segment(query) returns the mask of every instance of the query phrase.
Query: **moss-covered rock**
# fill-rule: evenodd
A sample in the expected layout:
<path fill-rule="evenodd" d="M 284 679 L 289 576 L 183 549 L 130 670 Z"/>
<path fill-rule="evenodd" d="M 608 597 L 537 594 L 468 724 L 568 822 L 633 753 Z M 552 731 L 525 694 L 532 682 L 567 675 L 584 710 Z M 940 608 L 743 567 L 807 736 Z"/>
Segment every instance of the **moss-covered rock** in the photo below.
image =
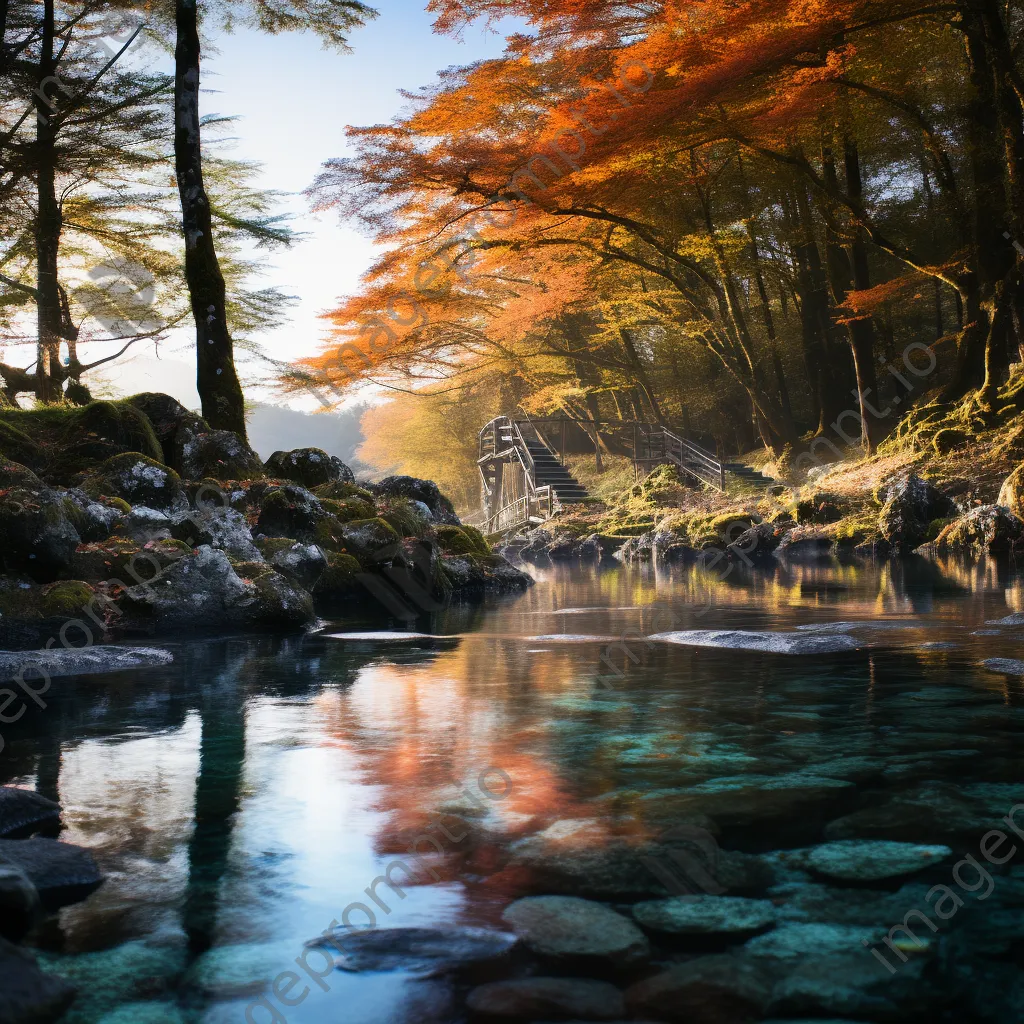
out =
<path fill-rule="evenodd" d="M 236 433 L 226 430 L 209 430 L 201 433 L 186 429 L 179 432 L 176 442 L 181 475 L 187 479 L 244 480 L 261 479 L 266 475 L 260 458 L 244 439 Z"/>
<path fill-rule="evenodd" d="M 77 646 L 101 640 L 117 617 L 117 606 L 104 594 L 84 581 L 67 580 L 41 585 L 16 576 L 0 576 L 0 643 L 5 647 L 39 647 L 52 638 L 67 639 L 69 644 Z"/>
<path fill-rule="evenodd" d="M 191 435 L 207 432 L 211 429 L 202 417 L 186 408 L 170 396 L 159 393 L 141 393 L 126 400 L 145 415 L 150 422 L 163 454 L 156 457 L 180 473 L 180 448 L 184 438 L 179 441 L 179 434 L 185 427 Z"/>
<path fill-rule="evenodd" d="M 265 473 L 273 478 L 291 480 L 308 488 L 312 488 L 335 482 L 346 484 L 354 484 L 354 474 L 338 457 L 329 455 L 319 448 L 301 448 L 290 451 L 276 451 L 264 464 Z"/>
<path fill-rule="evenodd" d="M 1019 517 L 1024 518 L 1024 463 L 1007 477 L 1001 486 L 997 500 L 997 504 L 1006 508 Z"/>
<path fill-rule="evenodd" d="M 449 499 L 442 494 L 434 482 L 406 476 L 390 476 L 370 486 L 377 497 L 400 497 L 422 502 L 430 511 L 436 522 L 458 525 L 459 521 L 453 505 Z"/>
<path fill-rule="evenodd" d="M 314 614 L 310 595 L 282 576 L 265 562 L 231 563 L 226 554 L 208 547 L 201 547 L 195 552 L 178 560 L 155 579 L 127 589 L 118 600 L 124 616 L 123 623 L 129 628 L 221 628 L 225 626 L 266 627 L 295 627 L 310 621 Z"/>
<path fill-rule="evenodd" d="M 78 616 L 90 605 L 97 592 L 88 583 L 80 580 L 67 580 L 52 583 L 41 587 L 39 609 L 43 617 L 54 617 L 73 618 Z"/>
<path fill-rule="evenodd" d="M 304 488 L 297 485 L 287 485 L 267 490 L 260 503 L 260 509 L 256 530 L 268 537 L 285 537 L 309 541 L 314 541 L 317 526 L 331 515 L 316 496 Z"/>
<path fill-rule="evenodd" d="M 91 496 L 97 498 L 104 495 L 122 498 L 133 506 L 138 505 L 160 510 L 171 510 L 180 509 L 188 505 L 181 479 L 174 470 L 139 452 L 127 452 L 108 459 L 85 476 L 81 488 Z"/>
<path fill-rule="evenodd" d="M 380 499 L 377 504 L 377 516 L 385 521 L 402 537 L 423 537 L 433 522 L 433 514 L 425 504 L 417 500 L 399 497 L 388 496 Z"/>
<path fill-rule="evenodd" d="M 470 594 L 477 591 L 496 592 L 510 592 L 527 590 L 534 580 L 528 574 L 517 568 L 501 555 L 464 554 L 444 556 L 442 560 L 444 569 L 455 594 Z"/>
<path fill-rule="evenodd" d="M 67 503 L 60 493 L 46 489 L 14 488 L 0 492 L 0 568 L 9 573 L 26 573 L 39 582 L 51 582 L 66 571 L 81 540 L 68 515 Z"/>
<path fill-rule="evenodd" d="M 0 418 L 0 448 L 4 461 L 9 460 L 36 469 L 40 469 L 44 461 L 42 452 L 38 444 L 29 437 L 24 431 Z"/>
<path fill-rule="evenodd" d="M 884 483 L 876 492 L 876 497 L 885 500 L 878 521 L 878 530 L 893 555 L 907 555 L 927 540 L 929 524 L 938 518 L 954 516 L 957 510 L 953 502 L 930 483 L 912 472 L 903 474 Z"/>
<path fill-rule="evenodd" d="M 310 489 L 320 498 L 342 501 L 353 498 L 357 498 L 372 505 L 374 501 L 374 493 L 352 482 L 340 480 L 335 480 Z"/>
<path fill-rule="evenodd" d="M 131 538 L 114 536 L 105 541 L 80 545 L 75 554 L 68 572 L 69 576 L 92 582 L 109 582 L 128 587 L 153 579 L 177 561 L 192 554 L 193 549 L 183 541 L 171 538 L 162 538 L 141 544 Z"/>
<path fill-rule="evenodd" d="M 0 490 L 5 490 L 13 487 L 40 488 L 44 486 L 42 482 L 34 472 L 25 466 L 15 462 L 9 461 L 0 456 Z"/>
<path fill-rule="evenodd" d="M 311 591 L 327 568 L 328 563 L 325 553 L 319 546 L 296 541 L 276 546 L 269 555 L 264 550 L 264 558 L 276 571 L 295 582 L 304 589 Z"/>
<path fill-rule="evenodd" d="M 327 566 L 317 581 L 313 590 L 314 596 L 327 602 L 333 602 L 351 599 L 358 596 L 365 596 L 367 592 L 358 579 L 363 570 L 358 560 L 351 555 L 330 551 L 326 551 Z"/>
<path fill-rule="evenodd" d="M 487 555 L 491 553 L 490 547 L 479 530 L 470 526 L 462 526 L 442 525 L 436 528 L 437 541 L 444 553 L 452 555 L 471 554 Z"/>
<path fill-rule="evenodd" d="M 997 505 L 989 505 L 973 509 L 944 528 L 935 541 L 935 548 L 941 552 L 978 554 L 991 553 L 995 554 L 1007 552 L 1019 546 L 1024 538 L 1024 522 L 1007 508 Z"/>
<path fill-rule="evenodd" d="M 397 548 L 400 538 L 397 532 L 382 518 L 372 518 L 341 524 L 340 538 L 345 552 L 350 554 L 359 560 L 362 565 L 372 565 L 381 561 L 383 557 L 390 557 L 389 552 Z"/>

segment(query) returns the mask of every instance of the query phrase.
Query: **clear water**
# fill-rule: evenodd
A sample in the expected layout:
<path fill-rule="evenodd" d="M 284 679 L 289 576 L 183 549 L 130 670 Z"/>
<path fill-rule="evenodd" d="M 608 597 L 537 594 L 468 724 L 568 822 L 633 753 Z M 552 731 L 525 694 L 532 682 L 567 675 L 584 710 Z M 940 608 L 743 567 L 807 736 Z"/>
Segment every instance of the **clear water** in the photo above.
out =
<path fill-rule="evenodd" d="M 447 639 L 346 641 L 326 634 L 396 628 L 379 617 L 330 622 L 321 633 L 300 637 L 175 638 L 173 667 L 54 683 L 52 703 L 5 730 L 0 779 L 59 798 L 66 824 L 62 839 L 89 847 L 109 877 L 87 901 L 63 910 L 31 938 L 46 964 L 78 981 L 81 994 L 67 1022 L 241 1022 L 261 990 L 350 905 L 369 902 L 363 889 L 444 810 L 461 809 L 471 834 L 427 861 L 441 881 L 426 874 L 400 898 L 382 888 L 378 925 L 496 924 L 512 890 L 503 869 L 506 846 L 562 820 L 585 820 L 588 846 L 616 836 L 655 836 L 672 823 L 658 794 L 733 775 L 839 774 L 857 760 L 861 804 L 934 778 L 965 788 L 978 783 L 1023 784 L 1024 692 L 1021 679 L 984 670 L 986 657 L 1024 658 L 1024 626 L 988 624 L 1024 608 L 1024 577 L 1010 567 L 912 562 L 868 568 L 808 565 L 714 580 L 696 569 L 558 568 L 534 570 L 539 583 L 527 593 L 439 613 L 415 628 Z M 288 1022 L 359 1020 L 360 1024 L 460 1019 L 443 985 L 397 974 L 334 973 L 285 1015 Z M 809 657 L 646 644 L 636 637 L 670 629 L 789 630 L 806 623 L 884 620 L 893 628 L 856 628 L 859 651 Z M 794 845 L 815 822 L 773 821 L 722 835 L 722 845 L 763 852 Z M 624 636 L 628 654 L 606 640 L 577 638 Z M 626 670 L 619 679 L 601 656 Z"/>

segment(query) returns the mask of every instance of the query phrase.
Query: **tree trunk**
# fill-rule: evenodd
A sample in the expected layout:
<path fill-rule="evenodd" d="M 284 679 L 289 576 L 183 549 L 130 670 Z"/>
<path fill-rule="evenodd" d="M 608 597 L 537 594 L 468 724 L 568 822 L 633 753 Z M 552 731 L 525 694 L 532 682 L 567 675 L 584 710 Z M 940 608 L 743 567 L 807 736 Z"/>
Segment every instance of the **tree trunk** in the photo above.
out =
<path fill-rule="evenodd" d="M 973 266 L 965 276 L 960 289 L 965 308 L 966 324 L 959 340 L 954 377 L 942 395 L 947 400 L 963 396 L 974 387 L 983 386 L 982 400 L 991 400 L 996 383 L 991 374 L 993 355 L 988 349 L 997 339 L 1002 319 L 1002 307 L 1006 300 L 1000 285 L 1013 264 L 1012 249 L 1003 234 L 1008 220 L 1007 198 L 1004 180 L 1004 149 L 1000 137 L 1000 118 L 997 106 L 992 56 L 986 43 L 986 25 L 981 8 L 985 1 L 969 0 L 961 5 L 961 26 L 967 53 L 971 92 L 966 112 L 969 154 L 974 185 Z"/>
<path fill-rule="evenodd" d="M 885 426 L 870 410 L 878 404 L 874 349 L 875 332 L 870 318 L 859 318 L 848 325 L 857 383 L 857 396 L 862 423 L 862 435 L 869 453 L 873 452 L 886 433 Z M 870 287 L 870 273 L 866 244 L 862 228 L 854 224 L 854 234 L 848 250 L 854 290 L 865 290 Z M 858 150 L 854 140 L 847 138 L 844 144 L 844 160 L 847 194 L 857 203 L 862 202 L 863 190 Z"/>
<path fill-rule="evenodd" d="M 59 366 L 62 318 L 58 280 L 58 258 L 62 221 L 60 206 L 56 194 L 56 137 L 55 112 L 46 97 L 54 92 L 52 80 L 56 70 L 54 55 L 54 0 L 44 0 L 35 100 L 36 115 L 36 137 L 34 151 L 37 186 L 37 214 L 35 226 L 35 238 L 37 269 L 37 310 L 38 354 L 35 395 L 39 402 L 48 403 L 58 401 L 61 395 L 60 379 L 52 371 Z"/>
<path fill-rule="evenodd" d="M 234 365 L 233 346 L 226 322 L 226 289 L 214 243 L 211 209 L 204 185 L 201 154 L 199 108 L 200 48 L 196 0 L 176 0 L 175 97 L 175 166 L 181 206 L 185 249 L 185 273 L 196 330 L 197 358 L 197 386 L 202 402 L 202 414 L 212 427 L 234 431 L 246 437 L 243 395 Z"/>

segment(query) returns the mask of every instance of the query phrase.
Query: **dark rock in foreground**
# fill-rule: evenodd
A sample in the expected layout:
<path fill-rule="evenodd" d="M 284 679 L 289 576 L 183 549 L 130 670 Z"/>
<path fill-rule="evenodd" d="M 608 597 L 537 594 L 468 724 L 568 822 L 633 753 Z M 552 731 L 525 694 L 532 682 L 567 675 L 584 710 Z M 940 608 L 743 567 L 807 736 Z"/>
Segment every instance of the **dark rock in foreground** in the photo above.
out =
<path fill-rule="evenodd" d="M 33 791 L 9 786 L 0 787 L 0 838 L 24 838 L 36 832 L 47 831 L 59 827 L 61 811 L 57 803 Z"/>
<path fill-rule="evenodd" d="M 58 1020 L 72 1003 L 76 992 L 74 986 L 58 976 L 44 973 L 30 954 L 0 939 L 0 1024 L 49 1024 Z"/>
<path fill-rule="evenodd" d="M 750 958 L 728 955 L 700 957 L 633 985 L 626 993 L 627 1006 L 633 1015 L 688 1024 L 742 1024 L 762 1019 L 771 997 L 771 973 L 760 964 Z"/>
<path fill-rule="evenodd" d="M 577 979 L 537 977 L 528 979 L 490 983 L 473 989 L 467 999 L 467 1008 L 474 1014 L 485 1019 L 530 1021 L 551 1020 L 579 1020 L 608 1021 L 624 1015 L 623 996 L 619 989 L 606 982 Z"/>
<path fill-rule="evenodd" d="M 38 892 L 44 909 L 50 911 L 84 899 L 102 884 L 103 878 L 91 854 L 82 848 L 48 838 L 33 838 L 21 840 L 0 839 L 0 862 L 13 865 L 23 871 Z"/>

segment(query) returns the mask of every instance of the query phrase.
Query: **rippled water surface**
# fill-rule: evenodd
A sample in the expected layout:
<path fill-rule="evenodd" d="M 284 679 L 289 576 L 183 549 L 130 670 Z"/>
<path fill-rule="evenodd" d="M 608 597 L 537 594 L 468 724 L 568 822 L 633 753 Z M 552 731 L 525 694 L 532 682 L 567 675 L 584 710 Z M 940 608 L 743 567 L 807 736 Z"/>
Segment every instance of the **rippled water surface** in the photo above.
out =
<path fill-rule="evenodd" d="M 803 567 L 713 581 L 696 570 L 564 568 L 535 570 L 537 585 L 523 595 L 452 609 L 414 625 L 422 636 L 398 640 L 386 619 L 334 621 L 308 637 L 175 638 L 173 667 L 53 682 L 53 703 L 6 728 L 1 779 L 58 798 L 64 809 L 64 840 L 90 847 L 109 878 L 87 901 L 65 909 L 31 937 L 46 964 L 77 981 L 81 995 L 66 1020 L 80 1022 L 244 1021 L 247 1007 L 336 919 L 361 927 L 373 911 L 377 925 L 499 924 L 502 908 L 530 885 L 509 862 L 509 846 L 560 823 L 567 840 L 590 852 L 616 840 L 656 838 L 679 821 L 679 799 L 700 796 L 699 809 L 716 823 L 722 848 L 765 854 L 821 842 L 827 823 L 937 782 L 986 804 L 994 822 L 1024 797 L 1024 695 L 1021 678 L 983 668 L 984 659 L 1024 659 L 1024 622 L 991 624 L 1024 609 L 1024 578 L 1011 568 L 913 562 L 891 567 Z M 285 1015 L 294 1022 L 359 1020 L 360 1024 L 462 1019 L 445 983 L 420 981 L 401 971 L 353 974 L 338 970 Z M 842 622 L 831 634 L 854 638 L 854 650 L 794 655 L 646 642 L 649 634 L 691 630 L 797 631 L 797 627 Z M 743 808 L 728 793 L 799 775 L 851 782 L 811 808 L 788 809 L 770 797 Z M 414 885 L 375 891 L 385 910 L 364 892 L 383 867 L 423 835 Z M 1024 930 L 1017 945 L 994 958 L 1013 966 Z M 998 978 L 981 1002 L 1003 999 Z M 258 1007 L 251 1020 L 275 1019 Z"/>

